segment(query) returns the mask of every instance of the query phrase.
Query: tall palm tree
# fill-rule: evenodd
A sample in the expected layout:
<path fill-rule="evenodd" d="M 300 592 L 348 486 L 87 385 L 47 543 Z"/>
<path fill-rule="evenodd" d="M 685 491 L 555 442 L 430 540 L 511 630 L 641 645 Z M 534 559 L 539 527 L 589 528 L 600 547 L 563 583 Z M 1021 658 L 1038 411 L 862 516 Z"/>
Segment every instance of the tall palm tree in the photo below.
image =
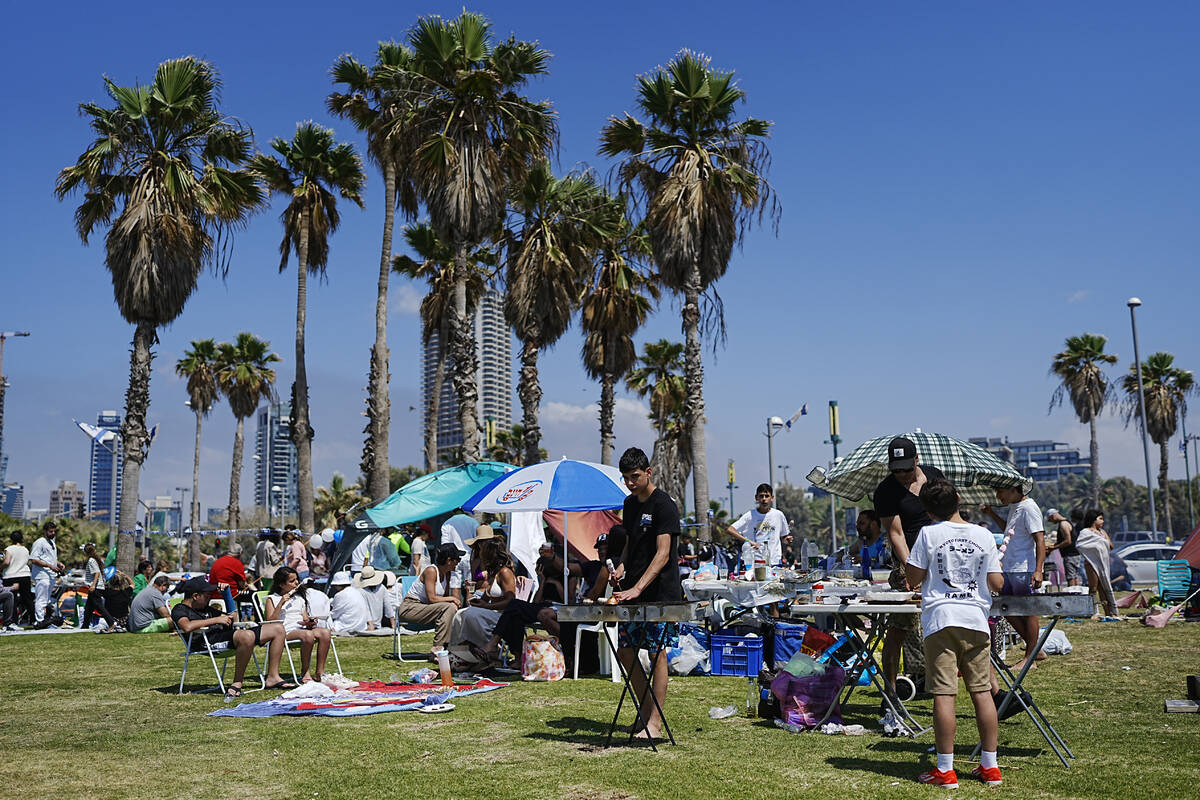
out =
<path fill-rule="evenodd" d="M 368 424 L 362 464 L 367 494 L 375 498 L 387 497 L 389 484 L 390 376 L 387 331 L 388 308 L 387 301 L 395 215 L 398 209 L 406 219 L 414 219 L 418 208 L 416 189 L 409 171 L 412 153 L 406 118 L 411 111 L 404 94 L 395 90 L 391 78 L 392 70 L 405 66 L 412 59 L 411 51 L 396 42 L 379 42 L 375 64 L 370 68 L 348 55 L 341 56 L 330 69 L 334 84 L 343 86 L 345 91 L 331 93 L 326 101 L 331 113 L 348 119 L 367 135 L 367 156 L 382 171 L 385 192 L 384 219 L 375 313 L 376 331 L 369 371 L 367 410 Z"/>
<path fill-rule="evenodd" d="M 403 234 L 408 246 L 420 257 L 418 261 L 406 255 L 397 255 L 393 261 L 393 270 L 411 279 L 425 279 L 428 284 L 428 290 L 420 305 L 422 325 L 422 343 L 427 346 L 436 336 L 437 362 L 429 393 L 429 404 L 425 410 L 424 431 L 425 472 L 435 471 L 439 465 L 437 431 L 449 336 L 455 298 L 456 283 L 452 269 L 453 253 L 437 236 L 430 225 L 423 223 L 405 226 Z M 466 278 L 466 310 L 472 314 L 484 291 L 484 267 L 495 267 L 496 258 L 494 249 L 481 246 L 472 255 Z"/>
<path fill-rule="evenodd" d="M 516 465 L 525 458 L 525 436 L 523 427 L 519 424 L 513 424 L 510 430 L 497 429 L 491 441 L 487 443 L 486 454 L 491 460 Z M 548 460 L 548 452 L 544 449 L 539 449 L 537 461 L 532 463 L 540 463 Z"/>
<path fill-rule="evenodd" d="M 305 336 L 308 275 L 324 276 L 329 254 L 329 237 L 340 225 L 336 194 L 363 207 L 362 194 L 365 177 L 361 160 L 351 145 L 335 143 L 333 131 L 308 122 L 300 124 L 290 142 L 280 138 L 272 139 L 272 147 L 282 159 L 262 154 L 255 156 L 251 163 L 270 191 L 289 197 L 289 203 L 281 215 L 285 235 L 280 246 L 281 255 L 280 271 L 285 271 L 290 253 L 295 252 L 297 260 L 297 292 L 295 381 L 292 388 L 291 435 L 297 449 L 300 528 L 308 533 L 314 529 L 314 519 L 311 444 L 313 432 L 310 422 L 309 400 L 305 353 Z"/>
<path fill-rule="evenodd" d="M 176 375 L 187 379 L 188 403 L 195 415 L 196 422 L 193 470 L 192 502 L 190 507 L 189 524 L 191 531 L 188 543 L 189 548 L 188 563 L 195 566 L 201 563 L 201 536 L 199 530 L 199 502 L 198 497 L 202 419 L 208 415 L 221 395 L 217 378 L 218 364 L 218 347 L 213 339 L 192 340 L 190 350 L 186 350 L 183 357 L 175 364 Z"/>
<path fill-rule="evenodd" d="M 651 421 L 656 431 L 656 437 L 651 458 L 651 466 L 657 482 L 677 503 L 683 510 L 687 476 L 693 469 L 690 444 L 690 433 L 685 408 L 687 394 L 684 373 L 684 345 L 663 339 L 655 343 L 645 343 L 643 351 L 626 377 L 627 387 L 638 395 L 649 399 Z"/>
<path fill-rule="evenodd" d="M 79 106 L 97 137 L 74 163 L 59 172 L 54 192 L 60 200 L 80 189 L 85 196 L 75 213 L 76 231 L 85 244 L 97 226 L 106 227 L 105 264 L 112 276 L 114 296 L 122 317 L 134 326 L 125 414 L 121 430 L 124 452 L 121 501 L 118 522 L 118 568 L 132 575 L 140 470 L 150 444 L 146 428 L 153 346 L 157 341 L 157 329 L 180 316 L 206 262 L 223 272 L 229 267 L 225 235 L 243 224 L 263 203 L 264 195 L 253 175 L 242 168 L 252 153 L 252 131 L 221 113 L 217 103 L 221 80 L 209 63 L 190 57 L 162 62 L 149 85 L 127 87 L 105 78 L 105 89 L 114 107 L 86 103 Z"/>
<path fill-rule="evenodd" d="M 244 420 L 254 414 L 260 401 L 273 402 L 276 373 L 269 365 L 281 361 L 280 357 L 270 351 L 270 344 L 249 333 L 241 332 L 234 343 L 221 343 L 218 347 L 216 375 L 219 387 L 228 400 L 236 421 L 230 482 L 230 491 L 227 511 L 229 528 L 236 531 L 240 524 L 240 484 L 243 462 Z"/>
<path fill-rule="evenodd" d="M 1157 352 L 1150 355 L 1141 366 L 1142 386 L 1144 394 L 1146 419 L 1142 419 L 1138 399 L 1137 367 L 1133 364 L 1122 380 L 1122 388 L 1125 395 L 1124 412 L 1126 424 L 1136 419 L 1139 425 L 1160 448 L 1160 462 L 1158 479 L 1167 536 L 1174 536 L 1170 506 L 1170 491 L 1168 479 L 1168 442 L 1176 432 L 1179 415 L 1186 414 L 1186 398 L 1196 391 L 1194 373 L 1174 366 L 1174 355 L 1164 352 Z"/>
<path fill-rule="evenodd" d="M 706 453 L 701 342 L 701 296 L 726 272 L 733 248 L 749 225 L 768 211 L 777 222 L 779 211 L 765 178 L 770 159 L 765 143 L 771 123 L 756 118 L 735 119 L 736 107 L 745 100 L 745 92 L 734 82 L 734 73 L 714 70 L 706 57 L 683 50 L 664 67 L 638 78 L 638 109 L 645 122 L 628 114 L 610 119 L 601 132 L 600 154 L 622 159 L 617 171 L 624 186 L 639 190 L 645 210 L 646 229 L 663 284 L 683 296 L 682 325 L 684 335 L 687 391 L 685 414 L 690 432 L 695 508 L 707 510 L 709 495 Z M 700 527 L 702 541 L 711 538 L 707 525 Z"/>
<path fill-rule="evenodd" d="M 1054 356 L 1050 372 L 1061 381 L 1050 400 L 1050 410 L 1061 405 L 1067 397 L 1079 421 L 1089 426 L 1091 471 L 1089 493 L 1091 507 L 1098 507 L 1100 487 L 1096 420 L 1104 408 L 1113 398 L 1113 389 L 1100 365 L 1117 363 L 1118 356 L 1103 352 L 1107 338 L 1098 334 L 1085 333 L 1079 336 L 1068 337 L 1065 342 L 1065 349 Z"/>
<path fill-rule="evenodd" d="M 650 254 L 643 227 L 633 225 L 626 216 L 624 200 L 609 197 L 604 204 L 602 213 L 610 215 L 610 220 L 602 227 L 605 232 L 595 279 L 582 303 L 581 325 L 585 334 L 581 359 L 590 378 L 601 382 L 600 410 L 601 464 L 611 465 L 613 461 L 615 400 L 614 385 L 630 371 L 637 357 L 633 335 L 644 324 L 660 295 L 657 285 L 640 271 L 637 264 Z"/>
<path fill-rule="evenodd" d="M 317 488 L 314 504 L 316 518 L 322 527 L 333 526 L 337 511 L 345 511 L 354 506 L 363 503 L 366 499 L 361 492 L 361 486 L 357 483 L 346 486 L 344 476 L 340 473 L 334 471 L 328 488 L 323 486 Z"/>
<path fill-rule="evenodd" d="M 553 346 L 566 331 L 581 300 L 591 268 L 602 239 L 598 232 L 607 217 L 599 213 L 602 202 L 601 190 L 590 172 L 556 179 L 546 162 L 535 165 L 512 193 L 511 205 L 514 217 L 520 221 L 520 229 L 506 235 L 507 267 L 506 319 L 521 343 L 521 366 L 518 393 L 523 407 L 524 465 L 539 463 L 541 435 L 538 414 L 542 393 L 537 363 L 540 351 Z"/>
<path fill-rule="evenodd" d="M 471 319 L 467 312 L 467 288 L 471 251 L 496 234 L 503 220 L 508 185 L 520 183 L 531 164 L 541 160 L 558 135 L 550 103 L 530 101 L 519 93 L 531 77 L 545 73 L 550 54 L 533 43 L 512 39 L 493 45 L 489 23 L 480 15 L 465 12 L 451 21 L 435 16 L 421 18 L 407 36 L 413 55 L 411 67 L 394 69 L 394 79 L 410 95 L 414 111 L 407 122 L 417 143 L 412 168 L 418 190 L 437 236 L 452 247 L 455 295 L 451 345 L 452 374 L 463 437 L 462 454 L 468 461 L 480 458 L 477 412 L 476 355 Z"/>

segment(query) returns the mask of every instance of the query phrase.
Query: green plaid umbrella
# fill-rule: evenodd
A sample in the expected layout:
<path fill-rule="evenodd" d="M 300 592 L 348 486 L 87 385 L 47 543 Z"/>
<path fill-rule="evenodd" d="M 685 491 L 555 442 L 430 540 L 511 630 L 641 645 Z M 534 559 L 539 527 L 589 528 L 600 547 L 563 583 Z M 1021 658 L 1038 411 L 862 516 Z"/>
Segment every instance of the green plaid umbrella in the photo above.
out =
<path fill-rule="evenodd" d="M 1020 486 L 1028 492 L 1033 485 L 1011 465 L 978 446 L 945 435 L 918 431 L 901 434 L 914 442 L 920 464 L 937 467 L 955 484 L 965 503 L 996 503 L 995 488 Z M 865 497 L 870 498 L 877 486 L 887 475 L 887 447 L 895 435 L 888 435 L 870 440 L 856 448 L 827 473 L 819 467 L 809 473 L 809 480 L 818 487 L 839 496 L 855 501 Z"/>

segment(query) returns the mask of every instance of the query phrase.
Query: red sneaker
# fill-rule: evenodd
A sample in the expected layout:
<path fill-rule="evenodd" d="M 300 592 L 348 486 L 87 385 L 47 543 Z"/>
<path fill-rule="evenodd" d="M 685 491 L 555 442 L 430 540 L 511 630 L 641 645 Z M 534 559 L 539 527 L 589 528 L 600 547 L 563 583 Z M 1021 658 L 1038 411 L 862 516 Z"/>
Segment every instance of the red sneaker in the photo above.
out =
<path fill-rule="evenodd" d="M 933 770 L 919 775 L 918 780 L 922 783 L 928 784 L 948 789 L 957 789 L 959 785 L 955 771 L 953 770 L 942 771 L 935 768 Z"/>
<path fill-rule="evenodd" d="M 974 777 L 979 779 L 989 786 L 999 786 L 1003 783 L 1001 772 L 997 767 L 986 768 L 982 766 L 977 766 L 970 774 Z"/>

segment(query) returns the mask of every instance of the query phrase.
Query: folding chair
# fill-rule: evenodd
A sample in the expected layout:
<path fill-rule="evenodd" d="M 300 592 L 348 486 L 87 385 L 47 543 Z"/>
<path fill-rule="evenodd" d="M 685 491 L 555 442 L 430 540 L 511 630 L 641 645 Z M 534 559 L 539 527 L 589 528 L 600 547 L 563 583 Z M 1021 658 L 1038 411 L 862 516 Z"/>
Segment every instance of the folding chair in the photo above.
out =
<path fill-rule="evenodd" d="M 620 669 L 613 664 L 611 653 L 617 651 L 617 623 L 598 622 L 591 624 L 579 624 L 576 629 L 573 670 L 573 680 L 578 680 L 581 640 L 583 632 L 597 634 L 597 648 L 600 674 L 607 674 L 611 676 L 611 681 L 615 683 L 622 683 Z M 600 636 L 608 638 L 609 646 L 600 646 Z M 608 599 L 612 593 L 611 585 L 606 587 L 604 598 Z"/>
<path fill-rule="evenodd" d="M 1158 593 L 1162 598 L 1165 606 L 1183 602 L 1188 597 L 1191 580 L 1191 573 L 1189 561 L 1184 560 L 1166 560 L 1157 562 L 1157 573 Z"/>
<path fill-rule="evenodd" d="M 252 596 L 252 603 L 256 620 L 260 623 L 266 623 L 265 608 L 265 599 L 269 592 L 261 590 L 255 592 Z M 287 639 L 285 633 L 285 651 L 294 682 L 299 683 L 299 677 L 296 671 L 292 653 L 292 645 L 299 647 L 301 643 L 296 640 Z M 331 636 L 331 652 L 334 657 L 338 672 L 344 674 L 336 646 L 335 637 Z M 320 620 L 317 625 L 332 630 L 329 620 Z"/>
<path fill-rule="evenodd" d="M 175 631 L 183 643 L 185 649 L 181 655 L 184 660 L 178 695 L 183 693 L 190 657 L 194 655 L 207 655 L 213 667 L 221 694 L 227 693 L 224 678 L 229 658 L 237 654 L 231 642 L 210 643 L 205 629 L 199 629 L 187 635 L 176 627 Z M 265 676 L 256 654 L 252 652 L 252 658 L 261 683 L 261 689 L 247 691 L 259 691 L 266 688 Z M 216 663 L 219 658 L 223 663 L 219 670 Z M 211 688 L 199 691 L 211 692 Z"/>

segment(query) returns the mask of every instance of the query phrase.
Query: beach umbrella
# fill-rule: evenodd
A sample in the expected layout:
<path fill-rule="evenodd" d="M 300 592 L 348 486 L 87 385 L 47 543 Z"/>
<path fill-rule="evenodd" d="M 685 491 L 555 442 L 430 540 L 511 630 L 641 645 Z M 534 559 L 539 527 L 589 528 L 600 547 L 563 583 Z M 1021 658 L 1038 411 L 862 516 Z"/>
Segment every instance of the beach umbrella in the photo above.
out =
<path fill-rule="evenodd" d="M 1027 493 L 1033 484 L 1011 464 L 1000 459 L 980 446 L 945 435 L 917 430 L 910 433 L 888 435 L 872 439 L 857 447 L 829 471 L 816 466 L 807 477 L 816 487 L 853 501 L 871 497 L 877 486 L 889 474 L 887 446 L 896 435 L 907 437 L 915 444 L 920 465 L 937 467 L 955 484 L 964 503 L 996 503 L 995 488 L 1019 487 Z"/>
<path fill-rule="evenodd" d="M 591 511 L 621 508 L 628 493 L 619 471 L 614 467 L 564 458 L 558 461 L 545 462 L 520 468 L 498 477 L 461 505 L 465 511 L 475 512 L 508 513 L 524 511 Z M 569 584 L 568 547 L 564 517 L 563 555 L 564 565 L 564 597 Z"/>
<path fill-rule="evenodd" d="M 517 468 L 507 463 L 487 461 L 470 463 L 437 471 L 415 479 L 392 493 L 389 497 L 367 509 L 365 513 L 377 527 L 383 528 L 395 526 L 430 518 L 459 508 L 482 488 L 488 485 L 498 477 Z"/>

